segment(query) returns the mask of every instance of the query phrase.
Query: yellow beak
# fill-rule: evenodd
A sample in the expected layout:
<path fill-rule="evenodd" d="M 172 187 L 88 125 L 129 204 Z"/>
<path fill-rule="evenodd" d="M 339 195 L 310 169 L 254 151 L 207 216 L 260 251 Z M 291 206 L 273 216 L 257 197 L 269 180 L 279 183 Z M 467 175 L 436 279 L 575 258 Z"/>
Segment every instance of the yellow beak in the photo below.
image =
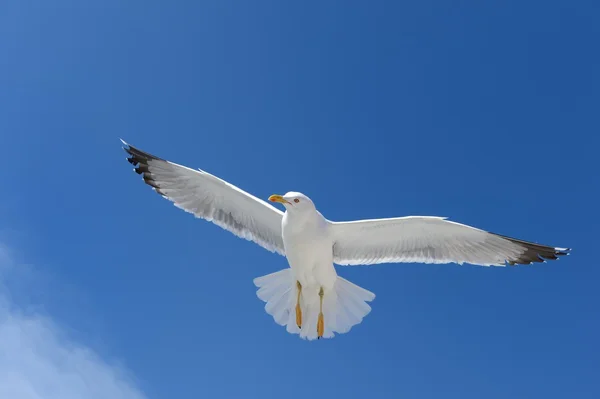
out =
<path fill-rule="evenodd" d="M 284 204 L 286 203 L 289 204 L 291 203 L 289 202 L 282 197 L 284 196 L 278 195 L 271 195 L 268 199 L 269 201 L 274 202 L 278 202 Z"/>

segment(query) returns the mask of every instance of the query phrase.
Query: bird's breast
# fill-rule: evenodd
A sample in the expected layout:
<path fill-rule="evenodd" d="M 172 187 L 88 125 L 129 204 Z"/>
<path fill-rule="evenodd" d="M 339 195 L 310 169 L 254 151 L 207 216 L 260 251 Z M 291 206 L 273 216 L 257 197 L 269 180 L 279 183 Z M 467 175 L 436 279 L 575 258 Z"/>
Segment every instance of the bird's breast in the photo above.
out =
<path fill-rule="evenodd" d="M 294 273 L 295 277 L 304 286 L 316 284 L 325 287 L 330 288 L 335 280 L 336 274 L 333 265 L 333 258 L 332 243 L 329 237 L 326 221 L 318 213 L 315 217 L 307 220 L 305 219 L 291 217 L 284 221 L 282 225 L 282 232 L 285 251 L 288 262 Z"/>
<path fill-rule="evenodd" d="M 310 257 L 315 255 L 324 256 L 331 253 L 331 243 L 329 239 L 327 227 L 318 217 L 310 218 L 296 218 L 293 216 L 284 217 L 282 224 L 282 233 L 286 254 L 291 262 L 293 258 L 303 258 Z"/>
<path fill-rule="evenodd" d="M 297 215 L 286 213 L 282 220 L 282 230 L 283 240 L 292 243 L 304 244 L 325 239 L 328 231 L 325 221 L 319 214 L 311 215 Z"/>

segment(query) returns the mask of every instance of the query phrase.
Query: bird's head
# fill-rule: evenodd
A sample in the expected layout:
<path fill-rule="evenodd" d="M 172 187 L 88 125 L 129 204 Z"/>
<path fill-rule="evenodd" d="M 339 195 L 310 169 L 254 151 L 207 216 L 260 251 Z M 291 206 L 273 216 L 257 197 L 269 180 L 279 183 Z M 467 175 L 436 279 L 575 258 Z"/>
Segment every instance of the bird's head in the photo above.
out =
<path fill-rule="evenodd" d="M 287 211 L 298 212 L 309 210 L 315 210 L 314 204 L 311 199 L 307 196 L 301 193 L 297 192 L 289 192 L 284 195 L 280 195 L 274 194 L 269 197 L 269 201 L 273 202 L 277 202 L 283 204 Z"/>

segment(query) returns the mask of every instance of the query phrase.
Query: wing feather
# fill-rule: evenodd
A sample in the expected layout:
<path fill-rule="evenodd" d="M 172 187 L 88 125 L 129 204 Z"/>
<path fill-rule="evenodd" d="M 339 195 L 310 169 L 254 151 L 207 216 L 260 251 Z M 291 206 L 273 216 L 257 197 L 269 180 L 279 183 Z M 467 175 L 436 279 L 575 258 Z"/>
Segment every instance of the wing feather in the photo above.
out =
<path fill-rule="evenodd" d="M 252 241 L 270 251 L 285 255 L 281 231 L 282 212 L 264 201 L 217 177 L 201 170 L 196 170 L 162 159 L 130 145 L 123 141 L 125 151 L 131 156 L 127 160 L 135 167 L 135 171 L 142 176 L 144 181 L 165 198 L 173 202 L 175 206 L 217 225 L 241 238 Z"/>
<path fill-rule="evenodd" d="M 467 263 L 488 266 L 493 265 L 498 266 L 524 264 L 556 259 L 560 256 L 568 254 L 571 249 L 546 246 L 492 233 L 462 224 L 450 221 L 440 217 L 418 216 L 410 216 L 398 218 L 366 220 L 349 222 L 331 222 L 334 244 L 333 248 L 334 262 L 341 265 L 365 265 L 385 263 Z"/>

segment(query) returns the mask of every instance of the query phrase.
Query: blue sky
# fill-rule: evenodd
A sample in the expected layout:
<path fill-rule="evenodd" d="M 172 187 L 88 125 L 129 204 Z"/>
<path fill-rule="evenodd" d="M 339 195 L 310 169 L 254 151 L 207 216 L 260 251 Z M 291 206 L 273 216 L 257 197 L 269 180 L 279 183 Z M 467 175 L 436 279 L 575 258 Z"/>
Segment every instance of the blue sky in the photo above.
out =
<path fill-rule="evenodd" d="M 243 2 L 73 1 L 10 1 L 0 4 L 0 166 L 3 188 L 0 200 L 1 318 L 0 385 L 17 397 L 195 398 L 199 397 L 294 398 L 313 396 L 393 398 L 597 398 L 600 394 L 598 266 L 596 260 L 599 191 L 598 169 L 600 85 L 599 8 L 593 1 Z M 372 313 L 348 334 L 327 341 L 307 342 L 288 334 L 265 313 L 251 279 L 286 267 L 285 259 L 176 209 L 145 186 L 124 160 L 118 137 L 175 162 L 207 170 L 261 197 L 292 190 L 307 193 L 329 220 L 346 220 L 419 214 L 444 216 L 499 233 L 552 245 L 574 247 L 572 255 L 558 262 L 517 268 L 409 264 L 337 268 L 342 276 L 377 294 Z M 68 374 L 93 383 L 75 384 Z"/>

